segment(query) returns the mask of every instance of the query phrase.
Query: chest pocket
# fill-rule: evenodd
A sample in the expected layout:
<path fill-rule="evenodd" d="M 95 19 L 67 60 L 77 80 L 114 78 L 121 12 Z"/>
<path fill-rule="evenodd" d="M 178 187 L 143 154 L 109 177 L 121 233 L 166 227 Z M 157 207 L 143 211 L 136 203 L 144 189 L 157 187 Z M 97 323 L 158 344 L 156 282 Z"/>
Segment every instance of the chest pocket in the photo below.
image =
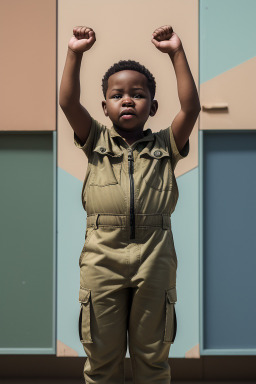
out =
<path fill-rule="evenodd" d="M 159 191 L 172 190 L 173 182 L 173 174 L 171 164 L 171 156 L 166 150 L 154 148 L 145 152 L 140 154 L 142 167 L 142 177 L 146 184 L 151 187 Z"/>
<path fill-rule="evenodd" d="M 114 185 L 120 183 L 121 168 L 121 164 L 123 153 L 121 152 L 114 152 L 109 149 L 105 146 L 98 146 L 93 150 L 93 154 L 91 166 L 91 173 L 89 183 L 90 186 L 102 186 Z"/>

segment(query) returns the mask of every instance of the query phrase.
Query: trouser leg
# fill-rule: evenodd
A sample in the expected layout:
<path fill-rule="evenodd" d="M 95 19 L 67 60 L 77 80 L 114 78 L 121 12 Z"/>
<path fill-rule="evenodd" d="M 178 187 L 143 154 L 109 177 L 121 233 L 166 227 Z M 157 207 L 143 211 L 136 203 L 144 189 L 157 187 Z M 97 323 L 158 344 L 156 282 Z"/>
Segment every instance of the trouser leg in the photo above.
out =
<path fill-rule="evenodd" d="M 129 293 L 128 288 L 112 289 L 113 290 L 105 289 L 103 285 L 102 288 L 93 288 L 87 287 L 88 296 L 85 295 L 85 300 L 82 304 L 82 310 L 80 313 L 80 337 L 85 351 L 87 355 L 87 359 L 84 366 L 84 376 L 86 384 L 122 384 L 125 382 L 124 365 L 124 361 L 127 348 L 127 331 L 128 315 Z M 80 289 L 82 296 L 84 291 Z"/>
<path fill-rule="evenodd" d="M 166 323 L 166 294 L 165 289 L 156 288 L 143 284 L 142 286 L 135 289 L 131 306 L 129 324 L 129 350 L 131 358 L 134 384 L 170 384 L 171 376 L 171 372 L 168 360 L 168 356 L 171 344 L 168 340 L 169 336 L 165 333 Z M 170 317 L 167 322 L 172 321 Z"/>
<path fill-rule="evenodd" d="M 176 293 L 176 278 L 177 260 L 171 231 L 151 228 L 147 231 L 143 230 L 137 232 L 140 243 L 140 265 L 137 271 L 131 278 L 131 284 L 134 289 L 130 312 L 128 334 L 129 332 L 129 350 L 131 358 L 133 375 L 134 380 L 133 384 L 170 384 L 171 378 L 171 368 L 168 361 L 169 353 L 171 345 L 174 341 L 176 334 L 176 327 L 175 304 L 177 300 Z"/>

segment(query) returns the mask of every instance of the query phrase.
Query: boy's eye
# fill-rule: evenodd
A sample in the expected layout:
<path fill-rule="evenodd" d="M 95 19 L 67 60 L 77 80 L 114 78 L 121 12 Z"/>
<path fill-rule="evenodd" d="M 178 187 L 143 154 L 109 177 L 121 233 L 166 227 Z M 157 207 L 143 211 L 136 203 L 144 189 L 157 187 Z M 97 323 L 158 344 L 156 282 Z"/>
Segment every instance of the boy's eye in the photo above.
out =
<path fill-rule="evenodd" d="M 113 98 L 120 98 L 122 96 L 119 94 L 115 94 L 117 95 L 113 95 Z"/>
<path fill-rule="evenodd" d="M 142 98 L 144 96 L 140 94 L 137 94 L 133 97 L 138 98 Z"/>

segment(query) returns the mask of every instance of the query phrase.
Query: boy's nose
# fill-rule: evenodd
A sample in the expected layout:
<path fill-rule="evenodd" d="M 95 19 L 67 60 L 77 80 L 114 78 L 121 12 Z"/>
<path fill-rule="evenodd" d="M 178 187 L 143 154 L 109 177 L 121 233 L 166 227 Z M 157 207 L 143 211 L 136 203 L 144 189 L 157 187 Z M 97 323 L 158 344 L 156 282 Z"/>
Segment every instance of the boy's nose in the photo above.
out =
<path fill-rule="evenodd" d="M 133 105 L 134 103 L 134 101 L 129 97 L 127 97 L 123 99 L 122 105 Z"/>

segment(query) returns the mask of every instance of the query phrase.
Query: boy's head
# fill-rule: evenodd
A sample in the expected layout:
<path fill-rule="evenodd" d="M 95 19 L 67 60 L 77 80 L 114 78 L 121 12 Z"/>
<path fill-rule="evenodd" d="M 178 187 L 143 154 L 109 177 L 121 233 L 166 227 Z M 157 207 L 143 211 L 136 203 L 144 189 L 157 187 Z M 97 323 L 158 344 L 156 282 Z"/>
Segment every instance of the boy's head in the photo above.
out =
<path fill-rule="evenodd" d="M 108 69 L 102 80 L 102 88 L 105 99 L 102 103 L 103 110 L 106 116 L 108 116 L 114 125 L 124 130 L 135 131 L 142 130 L 149 116 L 154 116 L 157 110 L 158 106 L 157 102 L 154 98 L 156 85 L 153 75 L 142 65 L 132 60 L 120 61 Z"/>
<path fill-rule="evenodd" d="M 155 78 L 147 68 L 138 62 L 137 62 L 133 60 L 120 60 L 119 62 L 114 64 L 108 69 L 103 77 L 102 82 L 102 88 L 105 100 L 106 100 L 106 95 L 108 87 L 108 80 L 110 76 L 117 72 L 125 70 L 133 70 L 141 73 L 145 75 L 147 79 L 148 88 L 151 96 L 151 100 L 153 100 L 155 96 L 156 87 Z"/>

